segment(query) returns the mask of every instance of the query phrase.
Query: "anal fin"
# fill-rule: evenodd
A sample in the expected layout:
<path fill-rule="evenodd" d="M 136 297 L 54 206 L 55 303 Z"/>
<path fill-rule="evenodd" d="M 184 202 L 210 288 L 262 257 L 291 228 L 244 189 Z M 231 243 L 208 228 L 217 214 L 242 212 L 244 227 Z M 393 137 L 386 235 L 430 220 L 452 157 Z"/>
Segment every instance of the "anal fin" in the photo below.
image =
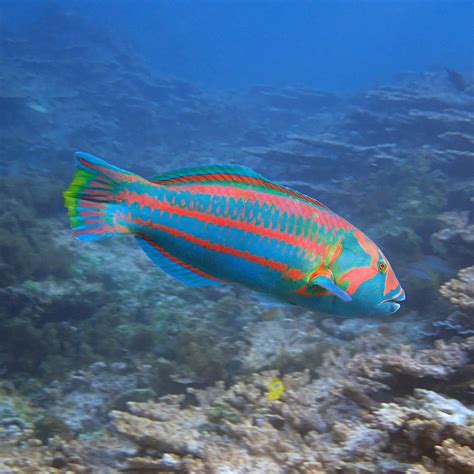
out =
<path fill-rule="evenodd" d="M 206 286 L 211 286 L 222 285 L 224 282 L 177 258 L 172 255 L 152 240 L 142 236 L 136 236 L 137 242 L 151 260 L 165 272 L 172 276 L 184 284 L 191 287 Z"/>

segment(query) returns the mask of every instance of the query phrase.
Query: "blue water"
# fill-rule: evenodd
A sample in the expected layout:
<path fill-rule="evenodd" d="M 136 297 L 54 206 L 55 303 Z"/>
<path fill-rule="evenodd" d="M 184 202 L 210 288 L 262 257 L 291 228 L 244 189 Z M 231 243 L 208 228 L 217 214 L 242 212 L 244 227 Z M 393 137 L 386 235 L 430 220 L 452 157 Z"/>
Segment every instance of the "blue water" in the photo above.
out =
<path fill-rule="evenodd" d="M 352 0 L 295 0 L 141 0 L 137 3 L 132 0 L 60 0 L 58 5 L 84 15 L 101 27 L 112 30 L 136 43 L 153 69 L 158 73 L 183 78 L 213 88 L 239 88 L 261 83 L 281 85 L 299 83 L 333 91 L 350 91 L 388 81 L 401 72 L 447 67 L 468 71 L 474 67 L 474 35 L 473 31 L 474 3 L 469 0 Z M 42 7 L 42 0 L 2 0 L 0 7 L 5 23 L 28 22 Z"/>

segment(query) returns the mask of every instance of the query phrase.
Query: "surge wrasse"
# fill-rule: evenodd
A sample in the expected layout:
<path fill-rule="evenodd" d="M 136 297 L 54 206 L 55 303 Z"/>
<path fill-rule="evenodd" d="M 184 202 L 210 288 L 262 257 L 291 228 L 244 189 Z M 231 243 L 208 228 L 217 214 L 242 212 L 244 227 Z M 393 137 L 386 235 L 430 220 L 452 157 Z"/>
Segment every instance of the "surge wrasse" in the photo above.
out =
<path fill-rule="evenodd" d="M 75 238 L 82 240 L 94 240 L 121 234 L 131 234 L 147 254 L 162 270 L 189 286 L 221 285 L 227 282 L 236 282 L 278 301 L 301 306 L 325 313 L 347 316 L 371 316 L 395 313 L 406 296 L 389 262 L 375 243 L 362 232 L 317 200 L 289 188 L 276 184 L 250 169 L 242 166 L 223 164 L 182 169 L 147 179 L 139 175 L 116 167 L 94 156 L 84 153 L 76 153 L 76 172 L 64 196 Z"/>

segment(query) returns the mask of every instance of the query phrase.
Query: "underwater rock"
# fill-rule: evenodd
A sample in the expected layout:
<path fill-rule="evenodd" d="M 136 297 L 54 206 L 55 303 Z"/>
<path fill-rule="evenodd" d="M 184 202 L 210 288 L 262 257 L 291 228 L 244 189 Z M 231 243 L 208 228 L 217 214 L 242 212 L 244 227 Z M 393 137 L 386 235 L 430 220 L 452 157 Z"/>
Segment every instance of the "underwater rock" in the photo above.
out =
<path fill-rule="evenodd" d="M 262 402 L 262 414 L 241 412 L 241 415 L 230 420 L 225 417 L 213 420 L 220 423 L 217 430 L 208 425 L 205 406 L 180 408 L 179 404 L 182 397 L 163 397 L 160 402 L 152 404 L 143 404 L 129 403 L 129 410 L 134 414 L 113 412 L 114 425 L 119 432 L 132 439 L 143 448 L 157 450 L 152 459 L 146 459 L 149 466 L 151 462 L 162 464 L 170 454 L 180 455 L 172 459 L 183 468 L 183 472 L 194 472 L 198 466 L 198 472 L 231 470 L 229 472 L 278 472 L 283 468 L 301 468 L 308 472 L 315 468 L 321 469 L 321 464 L 313 459 L 308 448 L 298 447 L 289 440 L 281 437 L 278 430 L 268 421 L 276 416 L 264 409 L 272 404 L 266 398 L 265 393 L 254 386 L 240 383 L 228 392 L 224 391 L 226 398 L 214 400 L 207 408 L 211 410 L 218 404 L 225 406 L 236 405 L 236 398 L 244 397 L 246 410 L 254 410 Z M 130 458 L 129 468 L 142 463 L 142 459 Z M 222 436 L 229 441 L 222 444 Z M 233 407 L 234 412 L 239 412 Z M 250 422 L 253 417 L 255 422 Z M 222 393 L 222 387 L 218 391 Z"/>
<path fill-rule="evenodd" d="M 447 68 L 446 69 L 446 73 L 449 80 L 453 86 L 457 91 L 463 92 L 467 89 L 468 85 L 466 80 L 461 73 L 453 69 Z"/>
<path fill-rule="evenodd" d="M 164 453 L 161 459 L 157 459 L 150 456 L 138 456 L 129 460 L 127 464 L 127 471 L 132 472 L 154 472 L 158 473 L 165 472 L 176 472 L 180 473 L 185 472 L 200 472 L 195 469 L 204 469 L 205 467 L 201 461 L 191 458 L 181 457 L 168 453 Z"/>
<path fill-rule="evenodd" d="M 180 399 L 176 396 L 167 396 L 167 403 L 157 404 L 142 404 L 134 402 L 128 403 L 133 414 L 116 411 L 111 413 L 115 427 L 119 433 L 123 434 L 143 448 L 156 450 L 165 453 L 172 453 L 184 456 L 191 455 L 200 458 L 205 447 L 204 443 L 195 427 L 206 422 L 206 415 L 201 412 L 190 417 L 186 410 L 180 410 L 179 405 Z M 196 408 L 187 410 L 195 412 Z M 179 418 L 179 425 L 175 424 Z"/>
<path fill-rule="evenodd" d="M 454 440 L 450 438 L 443 440 L 441 444 L 435 446 L 436 454 L 441 466 L 446 466 L 446 469 L 451 471 L 470 473 L 474 472 L 474 448 L 465 445 L 459 444 Z M 474 433 L 470 434 L 474 435 Z"/>
<path fill-rule="evenodd" d="M 458 272 L 458 277 L 450 280 L 440 287 L 440 294 L 449 299 L 450 302 L 460 307 L 464 311 L 471 315 L 474 314 L 474 265 L 463 269 Z"/>
<path fill-rule="evenodd" d="M 6 442 L 0 439 L 0 473 L 5 474 L 14 474 L 39 473 L 58 474 L 68 472 L 80 474 L 95 472 L 106 474 L 114 474 L 120 471 L 124 466 L 124 460 L 128 457 L 136 454 L 135 448 L 123 440 L 105 436 L 100 440 L 78 440 L 66 441 L 57 437 L 52 438 L 47 446 L 42 446 L 40 441 L 32 437 L 22 443 Z"/>
<path fill-rule="evenodd" d="M 292 141 L 288 141 L 277 145 L 278 146 L 266 146 L 248 147 L 243 150 L 250 155 L 256 156 L 262 158 L 268 167 L 268 162 L 279 164 L 285 171 L 287 168 L 289 163 L 295 163 L 304 168 L 308 168 L 316 166 L 326 158 L 310 148 L 307 147 Z"/>
<path fill-rule="evenodd" d="M 35 422 L 35 437 L 40 440 L 43 444 L 47 444 L 49 439 L 55 436 L 57 436 L 65 440 L 70 440 L 74 438 L 73 433 L 71 429 L 63 420 L 63 419 L 53 415 L 46 415 L 41 418 Z"/>
<path fill-rule="evenodd" d="M 48 411 L 48 419 L 62 421 L 75 436 L 80 434 L 85 436 L 101 432 L 107 421 L 108 413 L 112 408 L 125 406 L 126 402 L 133 400 L 147 400 L 152 399 L 156 396 L 151 389 L 140 388 L 144 384 L 149 385 L 147 378 L 149 374 L 149 368 L 141 366 L 132 366 L 120 373 L 113 369 L 113 364 L 95 363 L 88 370 L 72 372 L 62 383 L 58 383 L 43 387 L 38 393 L 36 398 Z"/>
<path fill-rule="evenodd" d="M 471 350 L 474 343 L 474 340 L 461 344 L 446 344 L 440 339 L 432 349 L 415 349 L 410 346 L 400 346 L 398 354 L 389 353 L 377 355 L 372 359 L 370 371 L 372 377 L 381 379 L 384 377 L 383 373 L 400 374 L 418 378 L 429 377 L 444 379 L 448 377 L 455 369 L 467 363 L 469 359 L 467 351 Z"/>
<path fill-rule="evenodd" d="M 446 398 L 432 391 L 416 389 L 414 395 L 396 403 L 382 403 L 378 409 L 366 417 L 369 421 L 368 425 L 389 434 L 387 441 L 387 446 L 390 451 L 400 456 L 405 455 L 411 459 L 432 458 L 427 462 L 423 461 L 427 468 L 436 466 L 435 472 L 451 472 L 450 470 L 457 461 L 463 472 L 470 472 L 467 468 L 472 461 L 463 460 L 460 455 L 455 461 L 448 453 L 448 448 L 454 446 L 461 452 L 468 454 L 474 446 L 474 436 L 473 411 L 469 409 L 456 400 Z"/>
<path fill-rule="evenodd" d="M 249 372 L 272 368 L 288 368 L 292 366 L 295 371 L 299 363 L 299 369 L 310 361 L 310 353 L 317 351 L 321 353 L 328 349 L 331 345 L 331 341 L 324 340 L 325 334 L 316 326 L 311 318 L 302 315 L 298 318 L 283 318 L 283 313 L 275 308 L 275 319 L 266 321 L 258 321 L 244 326 L 242 336 L 247 343 L 239 355 L 243 370 Z M 333 345 L 338 345 L 336 340 Z"/>
<path fill-rule="evenodd" d="M 443 338 L 450 338 L 454 336 L 462 336 L 466 337 L 474 335 L 474 322 L 472 316 L 463 311 L 455 310 L 443 319 L 438 320 L 430 323 L 430 328 L 425 331 L 428 337 Z"/>
<path fill-rule="evenodd" d="M 448 131 L 450 132 L 445 132 L 439 135 L 438 138 L 442 139 L 445 143 L 447 147 L 458 150 L 467 151 L 471 150 L 474 143 L 474 135 L 469 134 L 456 131 Z"/>
<path fill-rule="evenodd" d="M 442 213 L 438 216 L 438 220 L 446 227 L 432 234 L 430 238 L 430 243 L 437 252 L 446 255 L 453 254 L 451 258 L 456 257 L 460 259 L 466 256 L 470 257 L 474 256 L 474 223 L 471 223 L 470 211 L 450 211 Z"/>
<path fill-rule="evenodd" d="M 392 343 L 381 333 L 370 333 L 351 342 L 351 347 L 328 350 L 323 354 L 321 364 L 312 370 L 281 375 L 285 389 L 278 400 L 269 400 L 270 382 L 279 375 L 277 371 L 250 374 L 234 382 L 227 389 L 223 381 L 205 389 L 188 388 L 185 395 L 167 395 L 154 402 L 128 402 L 128 411 L 112 411 L 112 427 L 120 436 L 132 441 L 137 447 L 132 449 L 127 443 L 102 434 L 99 441 L 92 432 L 87 438 L 82 428 L 81 440 L 59 440 L 53 437 L 47 447 L 38 446 L 32 430 L 26 430 L 22 438 L 23 447 L 10 447 L 6 457 L 12 465 L 25 466 L 20 459 L 32 459 L 37 466 L 62 466 L 81 473 L 79 466 L 106 473 L 111 466 L 126 468 L 131 471 L 142 469 L 164 469 L 173 472 L 257 472 L 280 473 L 282 469 L 304 472 L 333 472 L 362 469 L 368 472 L 424 472 L 414 470 L 419 464 L 430 472 L 443 473 L 457 466 L 467 469 L 472 440 L 473 410 L 458 400 L 418 387 L 437 383 L 437 390 L 458 382 L 462 370 L 468 370 L 472 361 L 474 338 L 450 344 L 439 342 L 435 348 L 421 350 Z M 88 372 L 76 373 L 70 383 L 50 394 L 49 410 L 70 424 L 76 415 L 70 405 L 91 414 L 105 425 L 106 421 L 100 414 L 117 393 L 130 390 L 135 380 L 145 381 L 144 374 L 134 379 L 126 375 L 125 368 L 95 363 Z M 87 406 L 91 395 L 104 397 L 99 412 Z M 407 383 L 407 376 L 417 383 Z"/>
<path fill-rule="evenodd" d="M 9 130 L 0 152 L 0 168 L 12 172 L 15 168 L 40 170 L 41 174 L 59 166 L 71 147 L 87 146 L 104 155 L 114 153 L 125 160 L 127 156 L 150 166 L 155 162 L 154 174 L 160 169 L 156 164 L 162 158 L 174 155 L 174 166 L 187 147 L 195 147 L 200 141 L 206 147 L 212 135 L 215 140 L 240 139 L 248 128 L 248 121 L 239 117 L 241 108 L 205 93 L 189 83 L 181 80 L 157 76 L 148 69 L 126 43 L 105 28 L 56 6 L 52 8 L 45 8 L 39 18 L 14 33 L 9 33 L 2 42 L 2 89 L 0 100 L 4 113 L 0 119 L 0 129 Z M 166 166 L 167 158 L 161 160 L 160 167 Z M 52 143 L 58 152 L 52 152 Z M 189 155 L 182 160 L 189 160 Z"/>
<path fill-rule="evenodd" d="M 335 356 L 331 360 L 337 365 L 326 365 L 317 379 L 311 379 L 309 372 L 288 374 L 283 377 L 285 388 L 280 400 L 268 400 L 268 382 L 277 374 L 273 371 L 252 375 L 235 383 L 226 390 L 222 383 L 205 390 L 193 390 L 199 404 L 182 407 L 183 396 L 164 396 L 157 402 L 129 403 L 127 412 L 112 412 L 113 424 L 119 432 L 148 452 L 148 457 L 129 458 L 129 468 L 141 465 L 162 466 L 167 456 L 172 456 L 172 462 L 186 472 L 193 472 L 193 462 L 203 470 L 222 472 L 232 466 L 231 472 L 261 472 L 278 473 L 283 469 L 307 472 L 336 472 L 364 467 L 367 472 L 384 472 L 389 466 L 397 472 L 423 472 L 417 466 L 435 473 L 454 472 L 455 465 L 468 473 L 470 451 L 473 447 L 474 411 L 457 400 L 426 389 L 415 388 L 403 397 L 380 403 L 371 398 L 382 386 L 380 368 L 387 369 L 387 364 L 399 351 L 391 349 L 381 358 L 374 362 L 373 355 Z M 469 363 L 465 350 L 472 350 L 472 342 L 440 346 L 436 349 L 410 352 L 394 362 L 390 371 L 414 374 L 421 380 L 428 375 L 441 379 L 449 377 L 450 368 Z M 214 407 L 222 407 L 227 413 L 232 407 L 232 417 L 212 417 Z M 443 353 L 446 359 L 444 370 L 440 368 Z"/>
<path fill-rule="evenodd" d="M 391 155 L 399 156 L 405 152 L 421 147 L 430 152 L 434 159 L 434 168 L 447 179 L 446 188 L 451 190 L 452 197 L 462 203 L 468 195 L 464 190 L 454 190 L 453 185 L 464 177 L 459 175 L 461 170 L 470 168 L 472 160 L 472 150 L 474 99 L 461 91 L 454 89 L 444 73 L 426 73 L 404 78 L 392 86 L 383 86 L 368 91 L 362 100 L 355 101 L 350 112 L 346 113 L 343 124 L 348 134 L 352 134 L 358 145 L 366 146 L 396 143 L 397 145 Z"/>
<path fill-rule="evenodd" d="M 255 99 L 259 99 L 268 107 L 279 109 L 294 111 L 300 111 L 307 112 L 313 110 L 318 110 L 330 106 L 335 107 L 341 99 L 336 94 L 312 88 L 300 86 L 289 86 L 281 89 L 275 87 L 263 85 L 257 85 L 250 88 L 248 93 L 251 98 Z"/>
<path fill-rule="evenodd" d="M 403 345 L 396 350 L 392 349 L 384 353 L 374 354 L 370 360 L 359 355 L 355 355 L 349 362 L 349 374 L 358 373 L 358 379 L 352 383 L 351 388 L 361 390 L 375 400 L 383 401 L 388 400 L 393 396 L 404 397 L 411 395 L 415 389 L 420 388 L 430 389 L 453 396 L 466 403 L 472 403 L 474 394 L 472 383 L 472 373 L 474 338 L 471 337 L 460 343 L 454 343 L 448 344 L 441 340 L 436 341 L 433 348 L 421 349 Z M 368 386 L 364 390 L 364 383 Z"/>
<path fill-rule="evenodd" d="M 289 140 L 302 143 L 318 150 L 319 155 L 328 159 L 333 159 L 344 160 L 345 166 L 351 167 L 356 165 L 363 168 L 375 163 L 378 159 L 399 161 L 400 158 L 396 156 L 396 144 L 392 143 L 379 144 L 375 145 L 358 145 L 340 140 L 335 135 L 327 134 L 320 136 L 313 136 L 297 135 L 288 135 Z"/>
<path fill-rule="evenodd" d="M 210 422 L 219 424 L 223 422 L 224 420 L 234 424 L 241 421 L 241 416 L 238 410 L 232 407 L 230 404 L 223 400 L 218 400 L 209 406 L 207 415 Z"/>
<path fill-rule="evenodd" d="M 0 444 L 5 443 L 21 444 L 27 441 L 33 434 L 34 429 L 32 421 L 38 416 L 38 409 L 32 406 L 30 400 L 14 393 L 8 393 L 1 390 L 0 393 Z"/>

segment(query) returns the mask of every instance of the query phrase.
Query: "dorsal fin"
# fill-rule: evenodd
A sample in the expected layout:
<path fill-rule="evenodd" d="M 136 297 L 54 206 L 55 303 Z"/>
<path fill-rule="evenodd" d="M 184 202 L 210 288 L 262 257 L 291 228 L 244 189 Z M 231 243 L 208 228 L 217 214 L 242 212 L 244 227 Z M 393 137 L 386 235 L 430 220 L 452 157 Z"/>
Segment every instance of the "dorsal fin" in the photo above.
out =
<path fill-rule="evenodd" d="M 247 177 L 267 181 L 263 176 L 247 167 L 233 164 L 212 164 L 214 165 L 195 167 L 188 167 L 164 173 L 150 178 L 150 181 L 155 183 L 164 185 L 171 184 L 187 184 L 199 178 L 200 181 L 204 181 L 208 179 L 213 181 L 213 176 L 219 175 L 221 181 L 223 176 L 228 176 L 230 182 L 238 178 L 241 182 L 243 177 Z"/>

